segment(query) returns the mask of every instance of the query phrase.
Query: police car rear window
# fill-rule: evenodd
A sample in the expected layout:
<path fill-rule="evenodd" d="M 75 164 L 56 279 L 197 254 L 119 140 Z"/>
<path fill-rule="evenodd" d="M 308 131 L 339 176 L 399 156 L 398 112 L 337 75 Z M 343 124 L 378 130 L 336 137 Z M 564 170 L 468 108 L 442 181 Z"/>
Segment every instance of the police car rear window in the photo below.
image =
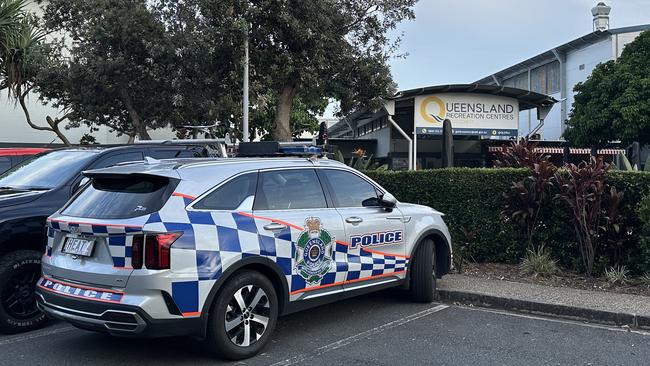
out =
<path fill-rule="evenodd" d="M 136 217 L 159 211 L 172 193 L 178 181 L 163 177 L 139 175 L 129 175 L 127 176 L 96 177 L 63 209 L 62 214 L 75 217 L 102 219 L 116 219 Z"/>

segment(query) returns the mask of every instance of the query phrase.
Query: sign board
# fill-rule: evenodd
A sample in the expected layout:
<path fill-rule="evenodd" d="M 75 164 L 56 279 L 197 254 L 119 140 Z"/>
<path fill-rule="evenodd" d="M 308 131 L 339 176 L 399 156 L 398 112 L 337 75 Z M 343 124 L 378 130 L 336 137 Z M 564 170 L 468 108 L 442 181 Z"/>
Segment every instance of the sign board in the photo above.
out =
<path fill-rule="evenodd" d="M 486 94 L 462 93 L 441 93 L 437 94 L 415 96 L 415 104 L 414 119 L 416 133 L 420 135 L 432 134 L 437 135 L 442 135 L 442 122 L 448 118 L 452 123 L 453 135 L 494 136 L 517 136 L 519 123 L 519 105 L 517 99 Z"/>

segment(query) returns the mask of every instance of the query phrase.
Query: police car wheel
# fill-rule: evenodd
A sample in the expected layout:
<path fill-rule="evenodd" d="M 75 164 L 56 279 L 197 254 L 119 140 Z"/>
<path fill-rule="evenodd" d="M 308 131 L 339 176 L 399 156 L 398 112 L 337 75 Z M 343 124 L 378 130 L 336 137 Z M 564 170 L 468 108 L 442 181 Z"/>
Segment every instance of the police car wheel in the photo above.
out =
<path fill-rule="evenodd" d="M 434 265 L 435 261 L 435 245 L 432 239 L 425 239 L 417 248 L 413 257 L 410 272 L 410 289 L 413 300 L 417 302 L 431 302 L 434 300 L 436 288 L 436 278 Z"/>
<path fill-rule="evenodd" d="M 224 286 L 216 298 L 209 317 L 207 347 L 221 357 L 233 360 L 238 360 L 251 357 L 258 353 L 268 342 L 277 321 L 278 313 L 278 300 L 272 283 L 261 273 L 254 271 L 243 271 L 234 275 Z"/>
<path fill-rule="evenodd" d="M 36 307 L 35 288 L 41 272 L 41 252 L 26 250 L 11 252 L 0 258 L 0 332 L 7 333 L 18 333 L 33 330 L 41 327 L 47 320 L 46 316 Z"/>

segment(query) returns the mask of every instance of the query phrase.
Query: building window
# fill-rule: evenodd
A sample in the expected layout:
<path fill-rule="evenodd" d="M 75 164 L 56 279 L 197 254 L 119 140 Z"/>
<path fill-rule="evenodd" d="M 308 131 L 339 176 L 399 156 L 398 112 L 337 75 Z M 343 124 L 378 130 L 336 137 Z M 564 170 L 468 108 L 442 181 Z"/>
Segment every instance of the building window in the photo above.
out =
<path fill-rule="evenodd" d="M 529 89 L 528 84 L 528 75 L 526 71 L 515 76 L 505 80 L 503 81 L 504 86 L 510 87 L 527 90 Z"/>
<path fill-rule="evenodd" d="M 561 64 L 557 61 L 551 63 L 546 65 L 547 71 L 547 93 L 552 94 L 560 92 L 561 88 L 560 65 Z"/>
<path fill-rule="evenodd" d="M 531 89 L 532 91 L 544 94 L 553 94 L 560 91 L 560 66 L 558 60 L 531 70 Z"/>

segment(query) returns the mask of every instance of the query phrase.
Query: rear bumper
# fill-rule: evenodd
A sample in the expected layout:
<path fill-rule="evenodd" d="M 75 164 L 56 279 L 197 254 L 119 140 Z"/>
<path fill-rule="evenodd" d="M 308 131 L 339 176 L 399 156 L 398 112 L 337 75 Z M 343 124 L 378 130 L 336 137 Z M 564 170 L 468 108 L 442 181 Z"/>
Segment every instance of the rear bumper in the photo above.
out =
<path fill-rule="evenodd" d="M 141 309 L 133 306 L 118 304 L 111 304 L 69 297 L 53 293 L 37 288 L 36 292 L 37 304 L 42 311 L 51 317 L 66 321 L 77 327 L 88 330 L 106 333 L 114 336 L 151 338 L 173 336 L 184 336 L 188 335 L 200 337 L 204 337 L 203 317 L 171 319 L 153 319 Z"/>

